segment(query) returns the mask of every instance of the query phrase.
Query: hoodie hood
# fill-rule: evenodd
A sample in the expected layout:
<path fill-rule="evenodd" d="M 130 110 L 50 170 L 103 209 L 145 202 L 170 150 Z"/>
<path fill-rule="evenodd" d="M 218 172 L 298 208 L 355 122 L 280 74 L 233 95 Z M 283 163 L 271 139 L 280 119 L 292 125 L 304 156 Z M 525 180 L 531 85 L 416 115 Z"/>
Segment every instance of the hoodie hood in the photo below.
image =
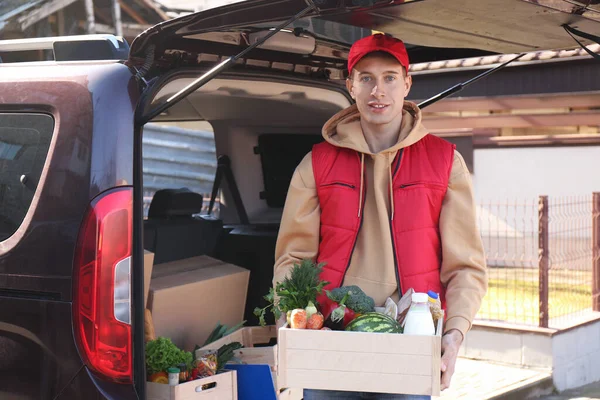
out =
<path fill-rule="evenodd" d="M 390 209 L 390 218 L 393 222 L 395 212 L 394 203 L 392 162 L 398 151 L 415 143 L 424 137 L 428 133 L 421 123 L 421 111 L 415 103 L 404 101 L 402 123 L 396 144 L 376 154 L 371 152 L 363 134 L 360 122 L 360 114 L 356 104 L 336 114 L 324 125 L 322 133 L 324 139 L 332 145 L 357 151 L 360 155 L 360 172 L 361 176 L 358 209 L 358 215 L 360 219 L 363 209 L 363 203 L 365 183 L 365 155 L 376 156 L 384 155 L 386 159 L 384 170 L 379 169 L 373 173 L 377 176 L 381 173 L 386 173 Z"/>
<path fill-rule="evenodd" d="M 322 133 L 325 140 L 334 146 L 351 149 L 363 154 L 373 155 L 364 137 L 360 123 L 360 114 L 355 104 L 339 112 L 327 121 L 323 128 Z M 378 153 L 394 153 L 417 142 L 429 133 L 421 123 L 422 117 L 421 111 L 415 103 L 404 101 L 402 122 L 398 139 L 395 145 Z"/>

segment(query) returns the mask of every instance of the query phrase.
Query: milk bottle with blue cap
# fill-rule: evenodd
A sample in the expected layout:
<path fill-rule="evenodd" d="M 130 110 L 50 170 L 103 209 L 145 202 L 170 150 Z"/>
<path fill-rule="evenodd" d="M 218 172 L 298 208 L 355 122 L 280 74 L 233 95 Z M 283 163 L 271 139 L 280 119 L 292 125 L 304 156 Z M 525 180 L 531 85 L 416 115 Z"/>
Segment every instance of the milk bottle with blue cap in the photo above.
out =
<path fill-rule="evenodd" d="M 413 293 L 411 297 L 412 303 L 406 316 L 404 330 L 404 334 L 415 335 L 435 335 L 435 329 L 431 312 L 429 306 L 428 293 Z"/>

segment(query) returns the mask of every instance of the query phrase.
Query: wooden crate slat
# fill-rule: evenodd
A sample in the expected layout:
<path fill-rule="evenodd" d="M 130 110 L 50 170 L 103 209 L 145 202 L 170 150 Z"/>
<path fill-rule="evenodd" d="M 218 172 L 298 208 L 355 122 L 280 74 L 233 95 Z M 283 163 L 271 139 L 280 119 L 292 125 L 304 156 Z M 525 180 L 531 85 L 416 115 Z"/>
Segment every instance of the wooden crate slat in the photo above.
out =
<path fill-rule="evenodd" d="M 393 374 L 368 373 L 364 372 L 360 373 L 332 371 L 325 373 L 316 374 L 311 370 L 292 370 L 288 369 L 288 378 L 285 383 L 285 387 L 302 388 L 309 388 L 329 390 L 340 390 L 366 392 L 395 393 L 407 393 L 421 395 L 427 395 L 432 392 L 431 381 L 431 376 L 408 376 L 404 377 Z"/>
<path fill-rule="evenodd" d="M 228 371 L 217 375 L 180 384 L 176 386 L 170 386 L 166 384 L 160 384 L 151 382 L 147 382 L 147 400 L 237 400 L 237 375 L 236 371 Z M 196 390 L 204 385 L 210 384 L 216 382 L 216 387 L 197 392 Z"/>
<path fill-rule="evenodd" d="M 436 336 L 419 336 L 396 334 L 336 331 L 302 330 L 282 328 L 283 335 L 280 335 L 280 347 L 284 342 L 287 349 L 322 350 L 342 351 L 351 352 L 355 351 L 376 354 L 399 354 L 432 355 L 432 343 Z"/>
<path fill-rule="evenodd" d="M 430 376 L 433 362 L 431 356 L 420 356 L 396 354 L 375 354 L 363 352 L 327 351 L 312 351 L 308 352 L 304 350 L 292 349 L 288 349 L 287 357 L 287 365 L 288 371 L 292 369 L 310 369 L 326 374 L 330 371 L 351 372 L 357 372 L 368 371 L 373 373 L 396 374 L 424 376 Z"/>

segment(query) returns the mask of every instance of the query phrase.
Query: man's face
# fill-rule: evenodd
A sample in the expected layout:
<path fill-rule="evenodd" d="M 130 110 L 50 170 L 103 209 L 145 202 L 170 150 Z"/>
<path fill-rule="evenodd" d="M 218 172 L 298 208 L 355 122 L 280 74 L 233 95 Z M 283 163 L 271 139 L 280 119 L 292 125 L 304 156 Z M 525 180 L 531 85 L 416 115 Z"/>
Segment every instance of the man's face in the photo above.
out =
<path fill-rule="evenodd" d="M 412 84 L 412 78 L 406 74 L 402 65 L 393 57 L 387 54 L 373 53 L 362 58 L 355 66 L 347 82 L 347 87 L 350 93 L 355 100 L 363 121 L 375 125 L 387 125 L 401 118 L 405 98 L 408 94 Z"/>

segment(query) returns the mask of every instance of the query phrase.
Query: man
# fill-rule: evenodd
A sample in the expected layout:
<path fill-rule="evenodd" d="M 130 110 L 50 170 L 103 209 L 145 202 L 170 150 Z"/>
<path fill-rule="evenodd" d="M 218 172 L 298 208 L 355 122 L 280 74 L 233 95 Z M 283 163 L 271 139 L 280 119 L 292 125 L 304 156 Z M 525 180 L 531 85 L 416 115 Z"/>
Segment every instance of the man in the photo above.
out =
<path fill-rule="evenodd" d="M 452 144 L 428 133 L 421 123 L 421 111 L 415 104 L 404 100 L 412 86 L 407 51 L 402 41 L 382 34 L 376 34 L 357 41 L 350 50 L 348 61 L 349 74 L 347 87 L 356 104 L 336 114 L 325 125 L 322 132 L 325 142 L 316 145 L 296 169 L 289 188 L 277 243 L 274 284 L 283 279 L 293 264 L 307 258 L 326 263 L 321 278 L 329 282 L 327 289 L 344 285 L 358 285 L 381 306 L 389 296 L 397 301 L 405 291 L 411 288 L 418 292 L 434 291 L 440 294 L 446 315 L 442 345 L 442 390 L 449 387 L 459 348 L 479 308 L 487 289 L 487 274 L 484 251 L 476 223 L 475 204 L 470 176 L 463 159 Z M 333 398 L 420 399 L 429 397 L 413 396 L 367 395 L 306 390 L 304 400 Z"/>

